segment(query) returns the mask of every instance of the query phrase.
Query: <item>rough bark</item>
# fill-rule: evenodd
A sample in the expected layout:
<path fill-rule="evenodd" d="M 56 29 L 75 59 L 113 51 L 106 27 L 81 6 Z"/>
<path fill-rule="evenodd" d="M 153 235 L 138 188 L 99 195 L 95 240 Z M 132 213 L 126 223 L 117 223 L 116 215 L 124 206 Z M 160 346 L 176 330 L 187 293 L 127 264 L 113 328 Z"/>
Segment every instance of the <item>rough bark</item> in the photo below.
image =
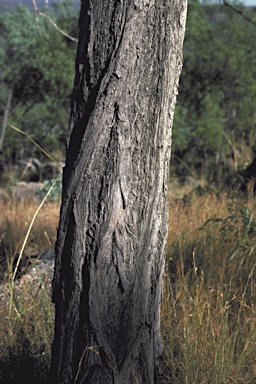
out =
<path fill-rule="evenodd" d="M 76 72 L 67 147 L 66 165 L 64 171 L 61 213 L 56 246 L 56 261 L 53 288 L 53 300 L 56 306 L 55 336 L 52 349 L 51 378 L 55 384 L 86 383 L 124 384 L 129 383 L 158 383 L 159 367 L 162 350 L 160 335 L 160 306 L 168 221 L 167 198 L 167 183 L 171 144 L 171 129 L 179 79 L 182 63 L 182 50 L 186 13 L 186 2 L 182 0 L 167 1 L 151 0 L 94 0 L 81 2 L 80 33 L 76 64 Z"/>

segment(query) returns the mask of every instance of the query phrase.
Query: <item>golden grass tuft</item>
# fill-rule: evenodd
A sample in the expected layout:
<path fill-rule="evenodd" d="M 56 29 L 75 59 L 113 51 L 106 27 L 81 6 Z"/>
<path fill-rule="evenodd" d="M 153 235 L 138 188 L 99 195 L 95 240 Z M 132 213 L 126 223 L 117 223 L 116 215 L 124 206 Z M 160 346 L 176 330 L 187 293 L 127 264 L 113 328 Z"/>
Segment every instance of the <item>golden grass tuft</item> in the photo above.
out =
<path fill-rule="evenodd" d="M 7 260 L 10 264 L 13 258 L 21 249 L 28 230 L 34 215 L 40 203 L 36 200 L 26 200 L 28 199 L 18 200 L 10 198 L 8 200 L 2 201 L 0 199 L 0 209 L 1 213 L 0 218 L 0 263 L 7 255 Z M 39 254 L 43 251 L 54 247 L 56 235 L 56 229 L 58 224 L 59 210 L 59 203 L 45 203 L 39 211 L 34 222 L 27 242 L 24 251 L 28 256 Z"/>

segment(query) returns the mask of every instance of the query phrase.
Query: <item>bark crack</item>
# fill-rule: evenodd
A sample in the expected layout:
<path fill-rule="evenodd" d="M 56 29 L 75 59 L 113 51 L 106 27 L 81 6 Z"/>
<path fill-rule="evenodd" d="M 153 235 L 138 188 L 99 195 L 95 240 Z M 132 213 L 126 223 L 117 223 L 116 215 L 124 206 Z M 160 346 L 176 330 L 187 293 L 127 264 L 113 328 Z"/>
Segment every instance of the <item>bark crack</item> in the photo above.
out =
<path fill-rule="evenodd" d="M 124 250 L 121 244 L 121 240 L 118 234 L 118 230 L 116 228 L 113 233 L 113 251 L 115 256 L 113 259 L 114 264 L 116 268 L 117 273 L 119 277 L 119 287 L 121 288 L 121 292 L 127 293 L 129 291 L 129 287 L 130 285 L 128 279 L 126 275 L 125 268 L 124 260 L 125 260 Z"/>

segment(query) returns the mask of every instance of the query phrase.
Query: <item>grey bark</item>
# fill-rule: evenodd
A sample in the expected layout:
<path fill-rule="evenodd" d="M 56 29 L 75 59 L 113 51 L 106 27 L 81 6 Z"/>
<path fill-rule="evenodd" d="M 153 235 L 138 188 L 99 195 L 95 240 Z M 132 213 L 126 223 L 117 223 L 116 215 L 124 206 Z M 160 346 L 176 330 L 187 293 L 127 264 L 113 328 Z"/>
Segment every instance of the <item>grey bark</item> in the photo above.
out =
<path fill-rule="evenodd" d="M 67 145 L 66 165 L 64 171 L 61 213 L 56 244 L 56 261 L 53 285 L 53 298 L 56 308 L 56 320 L 50 374 L 53 384 L 75 383 L 105 383 L 110 384 L 143 383 L 149 384 L 158 382 L 162 347 L 160 336 L 160 305 L 168 222 L 167 187 L 171 142 L 171 129 L 182 62 L 182 51 L 186 14 L 186 1 L 133 0 L 115 1 L 92 0 L 82 1 L 79 25 L 80 31 L 76 63 L 76 72 Z"/>
<path fill-rule="evenodd" d="M 7 125 L 9 114 L 11 106 L 12 96 L 13 92 L 11 88 L 9 88 L 8 91 L 8 93 L 6 105 L 4 112 L 3 120 L 2 125 L 1 135 L 0 140 L 0 151 L 2 151 L 2 149 L 4 141 L 5 134 Z"/>

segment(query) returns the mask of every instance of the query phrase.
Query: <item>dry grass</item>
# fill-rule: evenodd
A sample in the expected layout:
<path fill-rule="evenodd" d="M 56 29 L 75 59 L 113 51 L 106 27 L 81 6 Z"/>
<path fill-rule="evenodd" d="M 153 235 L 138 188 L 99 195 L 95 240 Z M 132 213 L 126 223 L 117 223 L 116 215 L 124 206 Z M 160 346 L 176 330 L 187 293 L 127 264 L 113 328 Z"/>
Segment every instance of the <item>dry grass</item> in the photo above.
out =
<path fill-rule="evenodd" d="M 54 322 L 54 311 L 51 303 L 50 292 L 51 283 L 49 276 L 40 277 L 37 270 L 35 276 L 29 275 L 19 281 L 13 280 L 14 267 L 13 262 L 24 245 L 23 257 L 39 255 L 46 250 L 54 248 L 59 212 L 59 204 L 51 203 L 44 204 L 37 214 L 27 240 L 26 245 L 24 243 L 30 224 L 39 205 L 38 201 L 32 199 L 28 200 L 16 200 L 10 198 L 0 202 L 0 246 L 1 268 L 0 305 L 0 382 L 12 383 L 11 370 L 15 370 L 13 380 L 23 374 L 26 369 L 31 377 L 31 381 L 40 374 L 41 378 L 45 378 L 50 355 L 50 347 L 53 334 Z M 26 377 L 19 382 L 29 382 Z M 41 367 L 42 372 L 37 372 Z M 36 380 L 40 384 L 40 379 Z"/>
<path fill-rule="evenodd" d="M 0 201 L 0 209 L 1 213 L 0 218 L 0 257 L 2 262 L 6 255 L 9 262 L 12 261 L 12 257 L 19 252 L 21 249 L 29 227 L 39 203 L 37 200 L 17 200 L 9 198 L 8 200 Z M 55 247 L 54 246 L 59 213 L 59 204 L 49 203 L 43 205 L 36 218 L 29 236 L 25 249 L 25 253 L 29 255 L 35 255 L 47 249 Z"/>
<path fill-rule="evenodd" d="M 164 343 L 164 362 L 165 366 L 163 382 L 175 384 L 209 384 L 244 383 L 248 384 L 256 382 L 256 327 L 255 290 L 256 204 L 254 198 L 232 198 L 224 193 L 193 197 L 186 205 L 182 200 L 170 201 L 170 217 L 168 250 L 162 311 L 162 336 Z M 46 369 L 50 355 L 50 346 L 53 332 L 54 314 L 49 295 L 49 281 L 43 279 L 35 295 L 31 295 L 31 280 L 25 280 L 19 294 L 15 296 L 12 281 L 12 261 L 15 254 L 21 249 L 26 233 L 38 204 L 34 201 L 10 201 L 0 202 L 0 249 L 3 257 L 5 251 L 8 261 L 5 276 L 5 304 L 0 306 L 0 360 L 7 362 L 12 370 L 11 359 L 15 356 L 38 356 L 38 361 L 30 364 L 37 366 L 45 357 L 46 361 L 42 369 Z M 54 246 L 59 210 L 58 204 L 46 203 L 38 213 L 25 248 L 26 254 L 37 254 Z M 12 366 L 17 364 L 17 357 Z"/>
<path fill-rule="evenodd" d="M 164 297 L 162 309 L 162 333 L 165 349 L 165 382 L 174 384 L 213 383 L 256 383 L 256 312 L 255 308 L 256 280 L 255 268 L 256 264 L 255 248 L 256 244 L 256 206 L 254 198 L 242 199 L 230 199 L 225 193 L 217 197 L 214 193 L 194 198 L 190 204 L 186 205 L 180 201 L 170 204 L 169 248 L 164 286 Z"/>

